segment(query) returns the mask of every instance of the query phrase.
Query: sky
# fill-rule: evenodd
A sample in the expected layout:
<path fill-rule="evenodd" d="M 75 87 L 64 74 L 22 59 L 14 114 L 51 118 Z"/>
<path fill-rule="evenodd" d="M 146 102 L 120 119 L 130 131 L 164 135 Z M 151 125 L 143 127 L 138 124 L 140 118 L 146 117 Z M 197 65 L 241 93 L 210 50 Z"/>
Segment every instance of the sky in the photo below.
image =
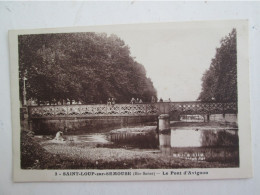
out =
<path fill-rule="evenodd" d="M 232 31 L 232 25 L 211 24 L 189 23 L 178 23 L 173 25 L 137 26 L 133 26 L 136 28 L 122 28 L 111 33 L 118 35 L 130 48 L 131 56 L 135 57 L 135 60 L 143 65 L 147 72 L 147 76 L 150 77 L 157 91 L 158 97 L 167 100 L 171 97 L 171 101 L 195 101 L 198 97 L 201 90 L 201 79 L 203 74 L 209 67 L 212 59 L 215 55 L 217 47 L 220 47 L 220 40 Z"/>

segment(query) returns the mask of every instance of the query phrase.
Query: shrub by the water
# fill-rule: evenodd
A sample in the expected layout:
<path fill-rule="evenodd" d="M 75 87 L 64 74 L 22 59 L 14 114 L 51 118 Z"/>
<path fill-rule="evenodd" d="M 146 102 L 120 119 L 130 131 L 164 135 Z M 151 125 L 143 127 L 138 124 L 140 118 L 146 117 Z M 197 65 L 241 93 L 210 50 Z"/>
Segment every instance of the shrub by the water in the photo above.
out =
<path fill-rule="evenodd" d="M 40 169 L 53 168 L 60 164 L 61 161 L 59 156 L 55 155 L 49 153 L 38 144 L 33 138 L 33 136 L 31 132 L 27 131 L 22 131 L 21 134 L 21 168 L 24 169 Z"/>

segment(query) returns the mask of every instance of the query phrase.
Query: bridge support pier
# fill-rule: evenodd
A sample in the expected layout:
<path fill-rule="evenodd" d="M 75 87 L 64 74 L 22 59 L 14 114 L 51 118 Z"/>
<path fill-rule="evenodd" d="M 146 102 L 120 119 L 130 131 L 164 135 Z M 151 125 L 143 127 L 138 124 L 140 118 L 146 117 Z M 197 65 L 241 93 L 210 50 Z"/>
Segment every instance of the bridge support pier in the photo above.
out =
<path fill-rule="evenodd" d="M 169 154 L 170 152 L 171 147 L 170 146 L 171 135 L 170 126 L 170 116 L 167 114 L 161 114 L 158 118 L 158 123 L 159 137 L 159 141 L 160 151 L 161 149 L 162 153 Z"/>
<path fill-rule="evenodd" d="M 164 131 L 169 131 L 170 129 L 170 118 L 168 114 L 162 114 L 157 118 L 159 119 L 158 124 L 158 126 L 159 134 L 163 132 Z"/>
<path fill-rule="evenodd" d="M 210 114 L 207 114 L 206 117 L 206 122 L 209 122 L 210 120 Z"/>

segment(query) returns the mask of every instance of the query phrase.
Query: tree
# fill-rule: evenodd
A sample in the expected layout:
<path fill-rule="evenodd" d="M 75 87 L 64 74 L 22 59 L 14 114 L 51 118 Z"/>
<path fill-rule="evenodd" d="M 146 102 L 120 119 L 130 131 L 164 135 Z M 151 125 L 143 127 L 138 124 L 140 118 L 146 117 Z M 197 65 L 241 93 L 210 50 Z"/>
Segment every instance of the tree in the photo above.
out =
<path fill-rule="evenodd" d="M 202 80 L 202 90 L 197 100 L 208 101 L 212 101 L 213 98 L 215 101 L 230 102 L 237 101 L 237 60 L 236 37 L 236 31 L 234 28 L 231 33 L 220 41 L 221 45 L 220 47 L 216 49 L 216 53 L 214 58 L 212 59 L 210 67 L 203 75 Z"/>
<path fill-rule="evenodd" d="M 132 97 L 137 97 L 147 101 L 150 100 L 151 96 L 156 96 L 156 91 L 151 80 L 146 77 L 146 72 L 143 66 L 134 60 L 130 53 L 129 47 L 120 38 L 115 35 L 108 35 L 104 33 L 61 33 L 59 34 L 20 35 L 18 38 L 19 42 L 19 64 L 20 96 L 22 100 L 22 95 L 23 87 L 23 78 L 27 77 L 26 87 L 27 95 L 27 99 L 31 98 L 43 102 L 54 102 L 66 100 L 73 100 L 80 101 L 84 103 L 95 103 L 106 102 L 109 97 L 114 97 L 119 102 L 129 102 Z"/>

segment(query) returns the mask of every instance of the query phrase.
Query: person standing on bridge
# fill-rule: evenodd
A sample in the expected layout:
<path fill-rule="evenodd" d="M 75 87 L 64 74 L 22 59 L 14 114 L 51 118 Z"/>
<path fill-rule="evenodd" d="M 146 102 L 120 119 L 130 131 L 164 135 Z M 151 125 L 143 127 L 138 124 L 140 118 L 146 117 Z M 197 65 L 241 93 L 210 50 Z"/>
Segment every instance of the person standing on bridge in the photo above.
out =
<path fill-rule="evenodd" d="M 107 105 L 111 105 L 111 99 L 109 98 L 107 102 Z"/>
<path fill-rule="evenodd" d="M 113 107 L 115 104 L 115 98 L 114 99 L 113 97 L 111 102 Z"/>
<path fill-rule="evenodd" d="M 135 101 L 134 97 L 133 97 L 130 102 L 131 104 L 135 104 Z"/>

